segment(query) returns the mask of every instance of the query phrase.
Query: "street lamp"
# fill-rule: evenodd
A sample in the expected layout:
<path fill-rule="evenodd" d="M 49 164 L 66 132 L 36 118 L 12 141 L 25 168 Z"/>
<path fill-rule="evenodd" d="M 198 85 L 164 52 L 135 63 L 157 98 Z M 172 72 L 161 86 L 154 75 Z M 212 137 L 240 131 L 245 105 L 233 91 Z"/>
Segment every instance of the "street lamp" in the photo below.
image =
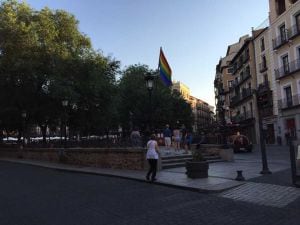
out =
<path fill-rule="evenodd" d="M 152 91 L 154 87 L 154 80 L 156 77 L 156 76 L 152 74 L 149 71 L 145 76 L 146 86 L 148 90 L 149 96 L 149 109 L 150 107 L 149 114 L 149 123 L 148 125 L 151 132 L 152 132 Z"/>
<path fill-rule="evenodd" d="M 221 103 L 220 107 L 219 107 L 221 115 L 220 117 L 222 126 L 223 128 L 221 132 L 222 132 L 222 140 L 223 148 L 225 149 L 229 148 L 227 142 L 226 132 L 226 128 L 225 111 L 225 95 L 220 93 L 220 97 Z"/>
<path fill-rule="evenodd" d="M 266 147 L 264 138 L 264 134 L 262 120 L 261 110 L 260 108 L 262 103 L 259 97 L 258 98 L 258 94 L 256 91 L 256 98 L 258 113 L 258 119 L 259 131 L 260 143 L 260 147 L 262 159 L 262 167 L 263 167 L 261 172 L 259 173 L 264 174 L 271 174 L 271 172 L 268 167 L 268 165 L 266 153 Z"/>
<path fill-rule="evenodd" d="M 66 148 L 67 134 L 67 112 L 68 100 L 64 99 L 66 100 L 62 100 L 62 105 L 64 109 L 64 148 Z"/>
<path fill-rule="evenodd" d="M 22 132 L 23 130 L 22 137 L 23 135 L 22 147 L 26 146 L 25 145 L 25 132 L 26 126 L 25 126 L 27 114 L 26 111 L 23 110 L 21 113 L 22 121 Z"/>

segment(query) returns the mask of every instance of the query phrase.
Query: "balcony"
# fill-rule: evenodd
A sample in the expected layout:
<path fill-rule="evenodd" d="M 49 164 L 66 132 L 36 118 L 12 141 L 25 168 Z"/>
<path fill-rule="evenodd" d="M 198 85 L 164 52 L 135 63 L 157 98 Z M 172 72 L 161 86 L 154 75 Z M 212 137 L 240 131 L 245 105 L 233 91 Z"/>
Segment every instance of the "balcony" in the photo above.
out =
<path fill-rule="evenodd" d="M 243 88 L 242 91 L 242 99 L 240 100 L 242 100 L 250 96 L 252 96 L 253 92 L 252 89 L 247 88 Z"/>
<path fill-rule="evenodd" d="M 291 30 L 290 34 L 291 32 L 291 37 L 290 38 L 292 39 L 299 35 L 300 33 L 300 26 L 296 24 L 292 26 Z"/>
<path fill-rule="evenodd" d="M 259 84 L 257 90 L 258 94 L 260 94 L 264 93 L 268 91 L 270 91 L 270 85 L 269 81 L 265 81 L 265 82 Z"/>
<path fill-rule="evenodd" d="M 275 69 L 275 74 L 276 80 L 280 80 L 282 78 L 292 74 L 300 70 L 300 59 L 296 59 L 298 60 L 295 60 L 291 62 L 287 65 L 281 67 L 277 69 Z"/>
<path fill-rule="evenodd" d="M 233 123 L 240 123 L 246 120 L 253 119 L 254 119 L 253 112 L 249 111 L 247 111 L 242 113 L 241 113 L 233 117 L 232 120 Z"/>
<path fill-rule="evenodd" d="M 286 98 L 279 100 L 278 101 L 278 105 L 279 109 L 283 110 L 293 108 L 299 106 L 300 106 L 300 94 L 296 94 L 298 95 L 294 95 L 290 98 Z"/>
<path fill-rule="evenodd" d="M 243 90 L 242 88 L 242 93 L 238 95 L 233 96 L 230 100 L 230 105 L 232 106 L 236 105 L 249 97 L 251 97 L 253 95 L 253 91 L 252 89 L 244 88 Z"/>
<path fill-rule="evenodd" d="M 262 73 L 266 71 L 268 69 L 267 66 L 266 62 L 262 63 L 259 64 L 259 69 L 260 73 Z"/>
<path fill-rule="evenodd" d="M 266 117 L 273 116 L 273 108 L 271 105 L 270 107 L 258 109 L 260 110 L 260 113 L 261 117 L 265 118 Z"/>
<path fill-rule="evenodd" d="M 277 49 L 283 45 L 288 42 L 289 36 L 287 30 L 286 31 L 284 34 L 285 35 L 280 35 L 276 37 L 276 38 L 272 40 L 273 44 L 273 48 L 274 50 Z"/>

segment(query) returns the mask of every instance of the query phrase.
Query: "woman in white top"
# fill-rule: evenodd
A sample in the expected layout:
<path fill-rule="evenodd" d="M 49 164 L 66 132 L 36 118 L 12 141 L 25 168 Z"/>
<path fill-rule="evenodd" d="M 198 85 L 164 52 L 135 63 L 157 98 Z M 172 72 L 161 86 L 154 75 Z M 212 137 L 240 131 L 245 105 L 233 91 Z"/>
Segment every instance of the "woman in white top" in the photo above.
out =
<path fill-rule="evenodd" d="M 151 175 L 151 180 L 152 182 L 156 180 L 157 163 L 159 155 L 158 154 L 158 145 L 156 139 L 155 141 L 156 137 L 155 134 L 152 134 L 150 139 L 147 144 L 147 150 L 146 159 L 148 160 L 149 164 L 149 170 L 146 176 L 146 178 L 149 182 Z"/>

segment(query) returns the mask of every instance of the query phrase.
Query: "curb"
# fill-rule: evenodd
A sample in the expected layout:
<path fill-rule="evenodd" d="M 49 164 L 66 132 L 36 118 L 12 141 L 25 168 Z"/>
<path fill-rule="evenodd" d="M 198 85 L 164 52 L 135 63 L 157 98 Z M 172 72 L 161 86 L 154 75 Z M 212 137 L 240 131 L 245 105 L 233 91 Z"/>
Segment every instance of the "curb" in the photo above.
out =
<path fill-rule="evenodd" d="M 200 193 L 215 194 L 234 188 L 241 185 L 245 183 L 246 182 L 243 182 L 239 185 L 222 189 L 216 190 L 199 188 L 184 186 L 168 183 L 158 181 L 154 182 L 150 182 L 144 179 L 137 178 L 121 175 L 97 172 L 80 170 L 80 168 L 73 168 L 75 169 L 69 168 L 63 168 L 49 165 L 41 164 L 39 163 L 42 161 L 37 161 L 37 163 L 25 161 L 25 160 L 4 159 L 0 159 L 0 161 L 14 163 L 40 167 L 44 168 L 49 169 L 66 172 L 71 173 L 79 173 L 92 175 L 96 175 L 108 177 L 112 177 L 130 180 L 146 183 L 153 185 L 157 185 L 175 188 L 178 189 L 191 191 Z"/>

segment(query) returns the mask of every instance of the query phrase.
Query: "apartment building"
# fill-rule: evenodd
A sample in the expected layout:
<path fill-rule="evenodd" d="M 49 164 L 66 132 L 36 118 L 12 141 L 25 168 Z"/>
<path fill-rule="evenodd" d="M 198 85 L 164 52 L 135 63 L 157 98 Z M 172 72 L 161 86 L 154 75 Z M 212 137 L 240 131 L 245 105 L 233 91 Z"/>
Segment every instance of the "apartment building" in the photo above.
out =
<path fill-rule="evenodd" d="M 239 128 L 241 134 L 246 135 L 250 139 L 252 143 L 256 144 L 259 140 L 258 121 L 254 118 L 258 118 L 258 113 L 257 109 L 256 96 L 254 90 L 257 86 L 256 67 L 254 47 L 254 41 L 253 37 L 248 37 L 250 38 L 245 39 L 243 44 L 237 53 L 233 58 L 231 62 L 233 79 L 232 86 L 229 90 L 230 92 L 230 107 L 232 110 L 232 119 L 233 123 L 238 123 L 240 127 Z"/>
<path fill-rule="evenodd" d="M 256 91 L 258 103 L 258 108 L 262 121 L 263 127 L 265 134 L 265 139 L 267 144 L 274 144 L 277 142 L 278 130 L 277 120 L 278 110 L 276 97 L 273 97 L 273 93 L 276 93 L 276 85 L 275 80 L 272 75 L 273 62 L 273 58 L 271 55 L 272 48 L 270 34 L 270 30 L 268 26 L 261 29 L 252 31 L 252 35 L 254 40 L 254 44 L 256 67 L 257 82 Z"/>
<path fill-rule="evenodd" d="M 212 124 L 214 115 L 213 111 L 214 107 L 209 105 L 209 104 L 195 97 L 190 94 L 190 90 L 188 86 L 179 81 L 177 81 L 173 83 L 172 90 L 175 90 L 179 92 L 182 96 L 191 106 L 194 117 L 194 121 L 193 130 L 195 132 L 200 132 L 210 128 Z"/>
<path fill-rule="evenodd" d="M 215 102 L 216 108 L 216 118 L 219 123 L 223 123 L 230 124 L 232 123 L 231 118 L 230 101 L 230 93 L 229 89 L 232 88 L 234 80 L 232 74 L 231 60 L 232 60 L 239 50 L 244 42 L 244 40 L 250 36 L 246 35 L 239 39 L 239 42 L 228 46 L 226 56 L 220 59 L 216 67 L 216 74 L 214 83 L 216 103 Z"/>
<path fill-rule="evenodd" d="M 300 1 L 294 0 L 269 0 L 270 14 L 269 13 L 270 27 L 270 33 L 272 40 L 272 46 L 271 57 L 273 57 L 273 69 L 272 74 L 275 80 L 276 92 L 273 96 L 274 96 L 278 103 L 276 110 L 278 114 L 278 122 L 277 126 L 278 134 L 283 139 L 286 133 L 295 139 L 300 139 Z"/>

